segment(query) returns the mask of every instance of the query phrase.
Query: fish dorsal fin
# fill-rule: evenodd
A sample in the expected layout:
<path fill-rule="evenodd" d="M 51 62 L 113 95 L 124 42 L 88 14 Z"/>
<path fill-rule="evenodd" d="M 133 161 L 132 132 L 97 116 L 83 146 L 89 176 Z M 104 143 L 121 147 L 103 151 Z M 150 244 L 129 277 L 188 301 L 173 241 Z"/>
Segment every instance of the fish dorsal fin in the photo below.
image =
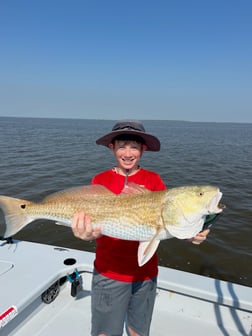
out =
<path fill-rule="evenodd" d="M 98 185 L 92 185 L 75 187 L 66 189 L 61 191 L 55 192 L 43 199 L 43 202 L 48 202 L 62 199 L 66 200 L 83 198 L 91 196 L 109 196 L 114 195 L 112 192 L 105 187 L 97 184 Z"/>

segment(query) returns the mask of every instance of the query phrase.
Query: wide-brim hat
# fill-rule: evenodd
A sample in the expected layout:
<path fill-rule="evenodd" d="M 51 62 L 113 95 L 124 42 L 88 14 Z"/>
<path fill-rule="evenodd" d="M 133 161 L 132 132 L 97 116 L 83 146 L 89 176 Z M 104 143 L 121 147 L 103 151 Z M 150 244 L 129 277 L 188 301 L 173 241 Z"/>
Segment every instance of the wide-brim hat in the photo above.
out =
<path fill-rule="evenodd" d="M 159 139 L 155 136 L 146 132 L 144 127 L 142 123 L 140 121 L 132 120 L 121 120 L 116 123 L 113 127 L 111 132 L 99 138 L 96 142 L 99 145 L 101 145 L 109 147 L 115 137 L 122 135 L 135 135 L 143 139 L 144 144 L 147 146 L 146 150 L 153 151 L 159 151 L 160 149 L 160 143 Z"/>

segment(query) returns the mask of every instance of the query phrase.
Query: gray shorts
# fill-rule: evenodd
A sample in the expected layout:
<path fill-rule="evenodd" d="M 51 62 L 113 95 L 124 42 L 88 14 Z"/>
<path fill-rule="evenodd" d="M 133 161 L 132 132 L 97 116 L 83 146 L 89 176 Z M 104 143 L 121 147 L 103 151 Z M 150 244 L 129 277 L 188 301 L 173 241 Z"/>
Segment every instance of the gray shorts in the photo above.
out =
<path fill-rule="evenodd" d="M 149 332 L 150 326 L 156 294 L 156 278 L 140 282 L 135 282 L 131 283 L 118 281 L 107 278 L 100 274 L 94 271 L 92 285 L 92 330 L 91 335 L 96 336 L 102 333 L 106 334 L 108 336 L 121 336 L 123 333 L 124 323 L 131 328 L 141 336 L 148 336 Z"/>

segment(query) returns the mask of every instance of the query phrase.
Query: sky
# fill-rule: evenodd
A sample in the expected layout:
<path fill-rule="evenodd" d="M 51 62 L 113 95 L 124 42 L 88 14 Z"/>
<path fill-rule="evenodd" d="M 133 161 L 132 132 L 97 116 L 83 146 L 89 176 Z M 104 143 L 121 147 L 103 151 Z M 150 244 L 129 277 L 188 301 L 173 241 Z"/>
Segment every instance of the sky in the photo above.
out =
<path fill-rule="evenodd" d="M 1 0 L 0 5 L 0 116 L 99 119 L 138 119 L 203 121 L 216 122 L 252 122 L 252 0 L 246 0 L 103 0 Z"/>

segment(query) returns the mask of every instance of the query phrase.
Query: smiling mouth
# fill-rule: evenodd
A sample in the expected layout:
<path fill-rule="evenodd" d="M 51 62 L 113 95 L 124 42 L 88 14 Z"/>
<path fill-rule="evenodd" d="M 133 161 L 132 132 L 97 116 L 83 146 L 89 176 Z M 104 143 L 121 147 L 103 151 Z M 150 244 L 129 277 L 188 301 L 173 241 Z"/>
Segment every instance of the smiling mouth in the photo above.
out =
<path fill-rule="evenodd" d="M 128 159 L 123 158 L 121 159 L 125 162 L 130 162 L 134 161 L 134 158 Z"/>

